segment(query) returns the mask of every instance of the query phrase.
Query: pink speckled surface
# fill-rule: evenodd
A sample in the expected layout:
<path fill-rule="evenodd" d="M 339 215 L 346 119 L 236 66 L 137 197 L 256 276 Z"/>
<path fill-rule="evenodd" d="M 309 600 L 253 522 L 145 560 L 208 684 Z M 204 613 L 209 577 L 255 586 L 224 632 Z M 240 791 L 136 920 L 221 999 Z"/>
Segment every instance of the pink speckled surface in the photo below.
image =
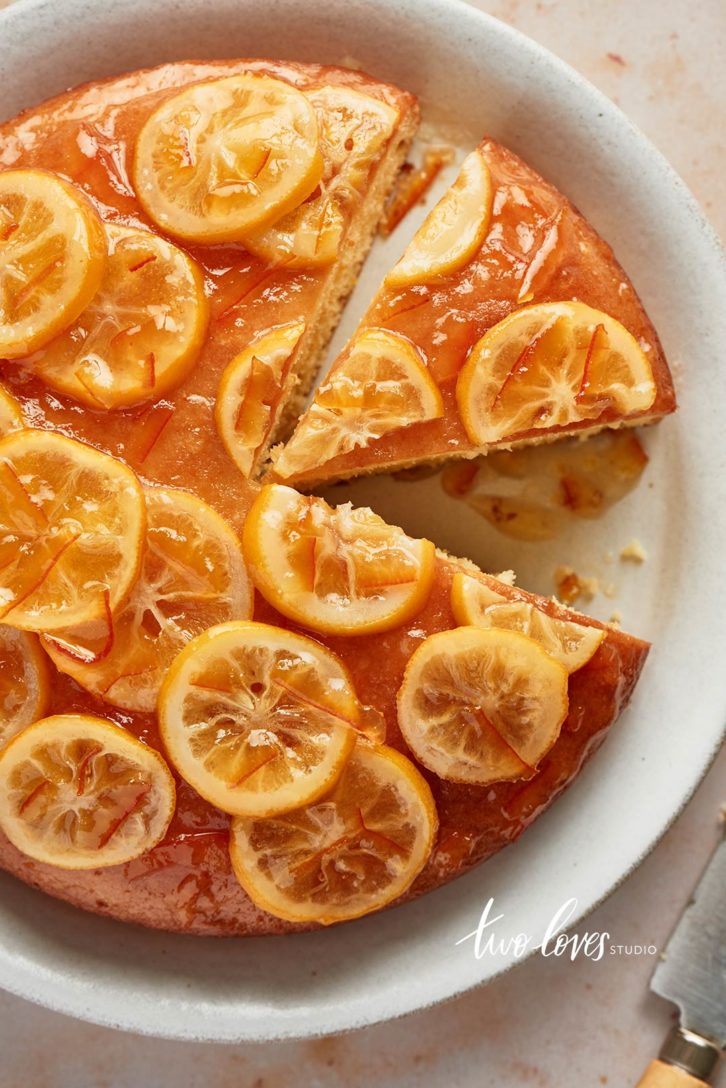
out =
<path fill-rule="evenodd" d="M 236 1088 L 355 1088 L 407 1086 L 469 1088 L 495 1084 L 508 1088 L 571 1088 L 634 1085 L 671 1022 L 671 1008 L 646 992 L 653 957 L 608 957 L 601 963 L 533 959 L 491 985 L 437 1009 L 351 1035 L 314 1042 L 231 1047 L 159 1042 L 78 1023 L 0 994 L 0 1083 L 3 1088 Z M 722 236 L 726 236 L 726 213 L 722 181 L 726 160 L 720 119 L 726 88 L 722 61 L 726 35 L 726 12 L 722 0 L 643 0 L 630 5 L 578 0 L 479 0 L 479 6 L 526 32 L 575 66 L 610 96 L 649 134 L 692 188 Z M 587 921 L 587 929 L 609 931 L 613 943 L 663 945 L 716 839 L 719 809 L 726 796 L 726 751 L 722 753 L 687 810 L 642 867 Z"/>

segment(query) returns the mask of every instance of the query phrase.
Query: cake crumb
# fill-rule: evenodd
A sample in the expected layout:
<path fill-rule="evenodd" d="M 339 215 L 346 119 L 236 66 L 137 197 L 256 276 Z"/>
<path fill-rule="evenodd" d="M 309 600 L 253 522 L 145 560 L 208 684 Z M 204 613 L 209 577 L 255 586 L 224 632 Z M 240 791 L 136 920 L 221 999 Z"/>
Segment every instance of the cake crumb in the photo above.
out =
<path fill-rule="evenodd" d="M 646 550 L 638 539 L 634 538 L 621 550 L 619 556 L 621 561 L 631 561 L 639 564 L 645 562 L 648 558 Z"/>
<path fill-rule="evenodd" d="M 597 578 L 593 577 L 578 575 L 572 567 L 560 566 L 556 568 L 554 577 L 557 597 L 565 604 L 572 604 L 580 598 L 589 602 L 599 591 L 599 582 Z"/>
<path fill-rule="evenodd" d="M 612 626 L 620 628 L 622 623 L 622 613 L 618 610 L 616 610 L 611 613 L 608 623 Z"/>
<path fill-rule="evenodd" d="M 516 580 L 516 574 L 512 569 L 502 571 L 494 575 L 499 581 L 509 586 L 514 587 Z"/>

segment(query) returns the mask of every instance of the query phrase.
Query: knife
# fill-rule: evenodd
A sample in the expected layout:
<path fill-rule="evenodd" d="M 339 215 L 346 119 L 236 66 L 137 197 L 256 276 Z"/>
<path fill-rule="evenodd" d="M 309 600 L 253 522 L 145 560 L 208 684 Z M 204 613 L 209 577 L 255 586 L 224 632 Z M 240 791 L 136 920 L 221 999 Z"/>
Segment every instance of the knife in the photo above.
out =
<path fill-rule="evenodd" d="M 678 1006 L 680 1023 L 667 1037 L 657 1060 L 652 1062 L 636 1088 L 701 1088 L 709 1084 L 726 1043 L 726 837 L 722 836 L 686 908 L 668 942 L 651 980 L 651 990 Z"/>

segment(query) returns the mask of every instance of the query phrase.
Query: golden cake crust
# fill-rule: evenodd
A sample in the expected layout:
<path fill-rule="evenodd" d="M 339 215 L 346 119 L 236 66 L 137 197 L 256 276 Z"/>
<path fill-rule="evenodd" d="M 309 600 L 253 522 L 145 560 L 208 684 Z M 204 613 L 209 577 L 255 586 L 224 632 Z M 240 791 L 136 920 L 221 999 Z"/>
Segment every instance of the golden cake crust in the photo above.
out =
<path fill-rule="evenodd" d="M 205 499 L 240 531 L 257 490 L 233 466 L 214 427 L 212 411 L 220 374 L 240 339 L 291 315 L 274 300 L 290 294 L 281 288 L 290 272 L 271 271 L 233 246 L 188 248 L 205 269 L 212 308 L 212 330 L 197 367 L 178 389 L 155 405 L 112 413 L 87 411 L 65 397 L 53 395 L 22 366 L 2 365 L 2 377 L 22 404 L 28 422 L 72 435 L 128 462 L 146 482 L 190 489 Z M 177 810 L 165 840 L 143 856 L 122 866 L 81 872 L 47 866 L 22 855 L 0 834 L 0 866 L 32 885 L 80 907 L 126 921 L 193 934 L 248 935 L 283 933 L 299 928 L 255 908 L 232 873 L 227 847 L 229 819 L 179 780 Z M 268 60 L 173 64 L 70 91 L 0 127 L 0 165 L 37 166 L 60 171 L 87 190 L 106 219 L 148 227 L 128 182 L 126 150 L 141 121 L 162 98 L 186 83 L 250 69 L 275 75 L 302 87 L 326 79 L 361 89 L 397 105 L 410 118 L 406 141 L 417 116 L 412 97 L 355 72 L 312 65 L 281 65 Z M 530 781 L 482 787 L 456 785 L 427 774 L 439 811 L 440 832 L 430 860 L 407 895 L 417 895 L 447 882 L 513 840 L 568 785 L 626 705 L 647 654 L 647 644 L 609 628 L 593 658 L 569 679 L 570 710 L 559 738 Z M 382 634 L 326 637 L 324 641 L 347 664 L 362 702 L 373 706 L 385 718 L 387 743 L 409 755 L 396 721 L 395 696 L 411 653 L 425 636 L 456 625 L 450 602 L 453 574 L 470 566 L 439 556 L 433 589 L 421 613 L 403 626 Z M 157 749 L 161 747 L 155 716 L 117 710 L 82 690 L 59 672 L 53 678 L 50 712 L 75 712 L 107 717 Z M 256 596 L 254 619 L 297 629 Z M 600 627 L 541 598 L 536 606 L 551 614 Z M 315 291 L 314 276 L 295 272 L 297 299 Z M 496 581 L 496 590 L 510 598 L 535 599 Z M 326 321 L 335 319 L 335 305 L 329 297 Z M 95 141 L 93 155 L 87 155 L 88 141 Z"/>
<path fill-rule="evenodd" d="M 576 300 L 612 316 L 624 326 L 647 352 L 657 393 L 648 410 L 623 419 L 586 420 L 496 443 L 489 448 L 504 448 L 555 440 L 563 433 L 585 436 L 606 426 L 639 425 L 655 421 L 676 410 L 676 398 L 672 378 L 659 338 L 633 285 L 611 249 L 573 204 L 518 156 L 489 137 L 478 147 L 489 168 L 493 190 L 492 216 L 487 237 L 479 252 L 457 272 L 425 285 L 395 286 L 384 284 L 361 321 L 358 332 L 368 328 L 385 329 L 404 337 L 421 350 L 444 401 L 444 416 L 396 429 L 350 451 L 288 474 L 275 468 L 280 449 L 275 451 L 269 477 L 304 489 L 369 473 L 397 471 L 414 465 L 433 464 L 457 457 L 473 457 L 483 451 L 467 435 L 457 404 L 457 379 L 470 349 L 490 328 L 523 305 Z M 346 365 L 345 348 L 328 373 Z"/>

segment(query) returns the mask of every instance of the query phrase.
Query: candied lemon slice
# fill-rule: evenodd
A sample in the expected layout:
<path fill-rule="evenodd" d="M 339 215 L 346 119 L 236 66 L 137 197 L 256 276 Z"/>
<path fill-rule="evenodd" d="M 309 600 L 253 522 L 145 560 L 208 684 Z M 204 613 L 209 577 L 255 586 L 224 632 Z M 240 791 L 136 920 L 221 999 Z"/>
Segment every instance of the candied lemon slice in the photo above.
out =
<path fill-rule="evenodd" d="M 49 700 L 49 673 L 47 659 L 34 635 L 14 629 L 6 625 L 0 625 L 0 748 L 17 733 L 43 716 L 47 711 Z"/>
<path fill-rule="evenodd" d="M 391 526 L 368 509 L 345 504 L 333 509 L 322 498 L 303 496 L 283 485 L 266 485 L 249 511 L 243 533 L 243 546 L 251 577 L 264 597 L 283 615 L 315 631 L 355 635 L 387 630 L 403 623 L 421 610 L 430 593 L 435 567 L 435 547 L 430 541 L 408 537 L 399 527 Z"/>
<path fill-rule="evenodd" d="M 134 183 L 139 200 L 152 220 L 163 230 L 184 239 L 206 243 L 243 240 L 247 232 L 277 220 L 301 203 L 319 184 L 323 167 L 315 109 L 304 94 L 289 84 L 267 76 L 249 73 L 193 85 L 165 101 L 150 115 L 137 137 L 133 169 Z"/>
<path fill-rule="evenodd" d="M 275 464 L 275 474 L 283 479 L 307 472 L 358 447 L 364 447 L 386 434 L 427 420 L 439 418 L 445 413 L 441 394 L 418 351 L 408 339 L 387 330 L 370 328 L 358 335 L 351 345 L 345 358 L 326 379 Z"/>
<path fill-rule="evenodd" d="M 183 778 L 209 802 L 230 814 L 266 816 L 288 811 L 317 798 L 334 784 L 354 746 L 360 709 L 350 677 L 340 658 L 309 638 L 255 621 L 221 624 L 194 639 L 175 660 L 163 685 L 159 700 L 159 721 L 162 738 L 169 756 Z"/>
<path fill-rule="evenodd" d="M 430 212 L 418 230 L 401 258 L 385 279 L 386 286 L 394 288 L 428 283 L 457 271 L 469 262 L 482 245 L 488 231 L 492 206 L 492 185 L 488 167 L 480 152 L 474 151 L 464 161 L 456 180 Z"/>
<path fill-rule="evenodd" d="M 218 431 L 228 453 L 245 476 L 250 476 L 256 465 L 256 457 L 269 437 L 273 420 L 273 410 L 281 394 L 291 361 L 305 328 L 305 323 L 301 321 L 277 327 L 263 334 L 236 356 L 225 369 L 220 382 L 215 407 L 215 420 Z"/>
<path fill-rule="evenodd" d="M 168 241 L 151 232 L 107 224 L 109 255 L 105 274 L 98 293 L 75 323 L 33 358 L 33 368 L 48 385 L 93 408 L 114 409 L 138 404 L 162 396 L 184 379 L 195 362 L 204 340 L 208 317 L 202 270 L 187 254 Z"/>
<path fill-rule="evenodd" d="M 318 801 L 272 819 L 236 818 L 231 822 L 230 853 L 235 874 L 248 895 L 259 908 L 288 921 L 329 924 L 355 918 L 379 909 L 401 896 L 411 885 L 428 860 L 439 825 L 434 801 L 428 784 L 410 760 L 391 748 L 359 742 L 333 789 Z"/>
<path fill-rule="evenodd" d="M 51 432 L 28 429 L 13 432 L 0 441 L 0 620 L 20 629 L 52 631 L 103 616 L 106 607 L 114 610 L 126 598 L 139 570 L 146 521 L 143 491 L 134 473 L 121 462 L 86 445 Z"/>
<path fill-rule="evenodd" d="M 566 668 L 532 639 L 513 630 L 484 629 L 468 626 L 431 635 L 415 650 L 408 663 L 398 697 L 398 721 L 405 740 L 419 761 L 443 779 L 482 785 L 495 781 L 529 777 L 557 739 L 568 708 L 568 674 Z"/>
<path fill-rule="evenodd" d="M 20 404 L 4 387 L 0 386 L 0 437 L 10 432 L 24 427 L 24 419 L 22 409 Z"/>
<path fill-rule="evenodd" d="M 324 166 L 319 188 L 305 201 L 267 229 L 247 235 L 245 242 L 248 249 L 271 263 L 284 263 L 286 267 L 322 266 L 331 263 L 338 254 L 354 207 L 359 202 L 373 162 L 391 137 L 399 118 L 399 112 L 389 104 L 348 87 L 326 86 L 305 92 L 317 112 Z"/>
<path fill-rule="evenodd" d="M 584 666 L 593 656 L 605 637 L 606 630 L 552 617 L 525 600 L 510 599 L 497 593 L 478 579 L 462 573 L 456 573 L 453 580 L 451 594 L 452 609 L 457 623 L 485 628 L 491 627 L 518 631 L 534 639 L 553 657 L 562 663 L 570 674 Z"/>
<path fill-rule="evenodd" d="M 106 241 L 101 220 L 88 199 L 77 189 L 53 174 L 39 169 L 0 171 L 0 357 L 13 358 L 25 355 L 51 340 L 60 330 L 72 323 L 90 301 L 100 286 L 106 259 Z"/>
<path fill-rule="evenodd" d="M 154 712 L 164 674 L 180 650 L 196 635 L 216 624 L 235 619 L 247 619 L 251 614 L 251 595 L 240 542 L 232 527 L 206 503 L 186 492 L 163 488 L 146 488 L 145 493 L 147 512 L 147 534 L 141 571 L 127 602 L 116 612 L 77 629 L 64 630 L 44 638 L 44 645 L 55 665 L 91 693 L 116 706 L 133 711 Z"/>
<path fill-rule="evenodd" d="M 523 307 L 492 327 L 474 346 L 457 380 L 457 399 L 462 420 L 471 441 L 481 446 L 532 431 L 565 426 L 585 420 L 610 420 L 647 411 L 657 396 L 650 362 L 634 337 L 615 319 L 580 302 L 556 302 Z"/>
<path fill-rule="evenodd" d="M 175 787 L 173 777 L 161 756 L 122 728 L 106 720 L 92 716 L 68 714 L 44 718 L 17 735 L 0 754 L 0 827 L 18 850 L 40 862 L 67 869 L 91 869 L 122 864 L 148 851 L 163 839 L 175 810 Z"/>

